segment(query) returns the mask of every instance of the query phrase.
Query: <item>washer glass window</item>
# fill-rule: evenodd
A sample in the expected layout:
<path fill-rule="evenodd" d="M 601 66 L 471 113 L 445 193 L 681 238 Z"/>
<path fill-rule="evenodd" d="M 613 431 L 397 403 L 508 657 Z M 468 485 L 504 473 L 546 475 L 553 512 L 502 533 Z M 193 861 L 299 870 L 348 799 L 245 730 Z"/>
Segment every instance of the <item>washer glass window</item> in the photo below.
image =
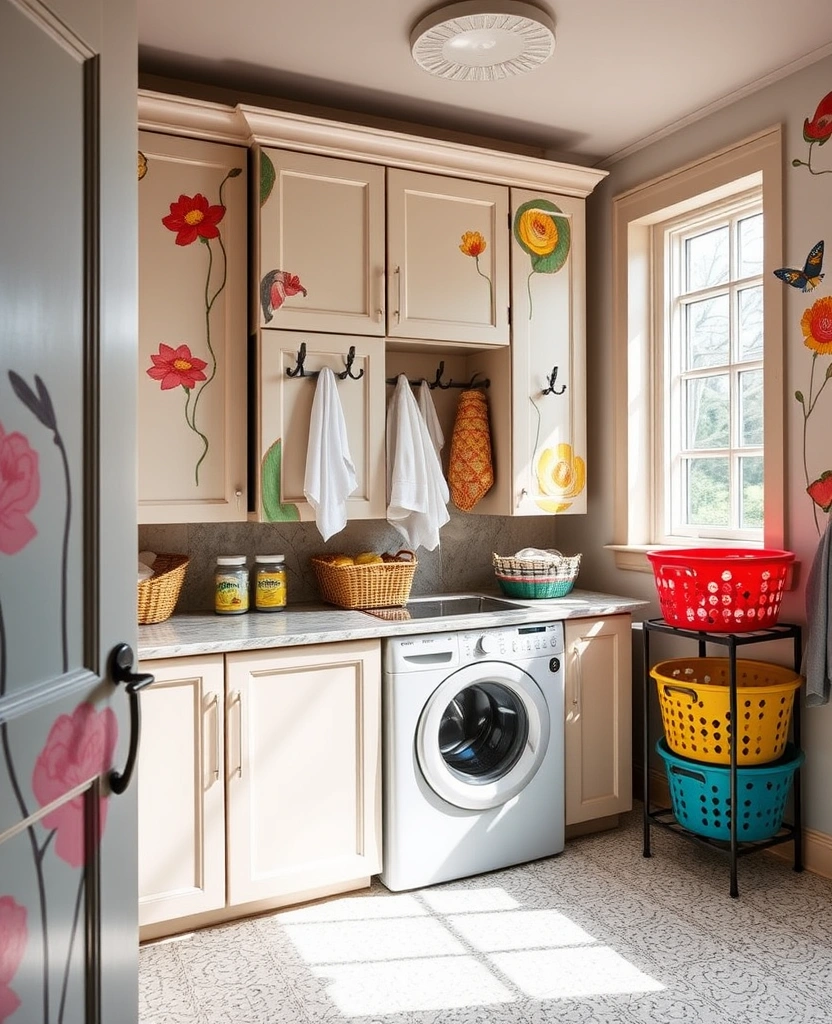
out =
<path fill-rule="evenodd" d="M 502 777 L 510 771 L 517 762 L 527 741 L 529 728 L 527 714 L 517 694 L 503 685 L 490 681 L 483 681 L 459 691 L 444 709 L 439 725 L 439 744 L 440 752 L 450 771 L 458 778 L 472 784 L 486 784 Z"/>

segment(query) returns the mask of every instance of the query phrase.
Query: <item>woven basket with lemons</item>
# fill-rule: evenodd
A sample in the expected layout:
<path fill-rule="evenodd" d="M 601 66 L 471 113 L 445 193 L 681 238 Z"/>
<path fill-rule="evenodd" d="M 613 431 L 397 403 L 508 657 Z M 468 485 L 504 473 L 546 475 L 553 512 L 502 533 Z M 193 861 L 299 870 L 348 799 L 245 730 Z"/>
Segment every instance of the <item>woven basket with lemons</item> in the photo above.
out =
<path fill-rule="evenodd" d="M 407 602 L 418 563 L 414 551 L 403 549 L 393 554 L 370 552 L 361 552 L 354 556 L 338 553 L 313 556 L 311 562 L 323 600 L 347 609 L 359 609 L 400 606 Z"/>

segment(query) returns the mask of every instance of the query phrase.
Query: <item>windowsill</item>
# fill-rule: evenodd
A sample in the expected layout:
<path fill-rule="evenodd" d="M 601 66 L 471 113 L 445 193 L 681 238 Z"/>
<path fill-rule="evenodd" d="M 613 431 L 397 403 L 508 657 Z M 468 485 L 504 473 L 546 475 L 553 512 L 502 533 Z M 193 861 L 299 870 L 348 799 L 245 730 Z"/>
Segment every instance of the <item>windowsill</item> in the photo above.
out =
<path fill-rule="evenodd" d="M 701 540 L 692 542 L 688 545 L 663 545 L 659 544 L 645 545 L 628 545 L 610 544 L 604 545 L 605 550 L 611 550 L 614 554 L 616 568 L 627 571 L 634 571 L 653 575 L 653 568 L 646 554 L 649 551 L 673 550 L 683 547 L 738 547 L 763 547 L 763 545 L 755 545 L 750 543 L 722 542 L 710 540 L 706 542 Z M 786 579 L 786 591 L 796 590 L 800 572 L 800 562 L 796 560 L 791 563 Z"/>

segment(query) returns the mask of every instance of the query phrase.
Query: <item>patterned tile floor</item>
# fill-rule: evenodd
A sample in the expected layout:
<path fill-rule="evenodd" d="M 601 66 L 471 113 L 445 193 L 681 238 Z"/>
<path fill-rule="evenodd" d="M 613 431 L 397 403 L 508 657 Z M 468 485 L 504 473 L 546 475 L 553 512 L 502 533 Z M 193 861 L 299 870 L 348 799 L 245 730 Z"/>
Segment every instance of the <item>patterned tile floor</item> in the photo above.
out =
<path fill-rule="evenodd" d="M 370 890 L 142 946 L 140 957 L 140 1024 L 555 1024 L 676 1024 L 828 1024 L 832 1019 L 832 882 L 807 873 L 795 874 L 786 862 L 766 854 L 749 855 L 739 863 L 740 899 L 728 897 L 728 859 L 653 829 L 653 858 L 641 857 L 641 813 L 633 812 L 620 829 L 571 841 L 562 856 L 409 893 L 392 894 L 376 882 Z"/>

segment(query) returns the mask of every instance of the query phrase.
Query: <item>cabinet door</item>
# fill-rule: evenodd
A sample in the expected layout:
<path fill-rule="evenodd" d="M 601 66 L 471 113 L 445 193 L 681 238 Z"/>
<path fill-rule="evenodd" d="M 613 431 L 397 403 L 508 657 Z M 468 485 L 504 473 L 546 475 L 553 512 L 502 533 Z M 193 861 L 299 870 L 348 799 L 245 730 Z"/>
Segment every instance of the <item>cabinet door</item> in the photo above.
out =
<path fill-rule="evenodd" d="M 584 200 L 512 189 L 512 408 L 513 500 L 510 514 L 554 514 L 586 512 L 585 305 L 585 251 Z"/>
<path fill-rule="evenodd" d="M 224 672 L 222 654 L 202 657 L 168 659 L 142 663 L 139 670 L 152 673 L 157 681 L 141 693 L 142 739 L 138 757 L 139 923 L 146 925 L 225 907 L 225 823 L 223 767 Z"/>
<path fill-rule="evenodd" d="M 567 619 L 565 625 L 566 674 L 565 721 L 566 825 L 573 824 L 624 812 L 632 807 L 631 668 L 631 620 L 629 614 L 596 619 Z"/>
<path fill-rule="evenodd" d="M 323 335 L 277 331 L 259 332 L 256 381 L 257 401 L 256 518 L 265 522 L 314 519 L 314 513 L 303 492 L 309 436 L 309 425 L 317 378 L 290 376 L 288 371 L 296 369 L 303 346 L 305 353 L 304 368 L 308 374 L 329 365 L 336 373 L 344 371 L 350 348 L 355 348 L 351 371 L 354 376 L 336 382 L 344 414 L 349 447 L 358 482 L 356 490 L 347 500 L 347 519 L 384 518 L 386 510 L 384 340 L 357 336 Z"/>
<path fill-rule="evenodd" d="M 291 902 L 309 898 L 341 884 L 368 878 L 380 869 L 380 650 L 378 641 L 357 641 L 227 655 L 228 747 L 228 869 L 229 905 L 270 898 Z"/>
<path fill-rule="evenodd" d="M 246 149 L 140 131 L 139 136 L 139 291 L 138 482 L 140 523 L 243 521 L 247 515 L 246 476 L 246 420 L 247 266 Z"/>
<path fill-rule="evenodd" d="M 256 312 L 251 322 L 266 327 L 384 336 L 384 168 L 376 165 L 262 147 L 258 152 L 259 182 L 259 225 Z"/>
<path fill-rule="evenodd" d="M 509 343 L 508 308 L 508 191 L 506 187 L 390 168 L 387 181 L 388 239 L 388 335 L 392 338 L 411 338 L 505 345 Z"/>

